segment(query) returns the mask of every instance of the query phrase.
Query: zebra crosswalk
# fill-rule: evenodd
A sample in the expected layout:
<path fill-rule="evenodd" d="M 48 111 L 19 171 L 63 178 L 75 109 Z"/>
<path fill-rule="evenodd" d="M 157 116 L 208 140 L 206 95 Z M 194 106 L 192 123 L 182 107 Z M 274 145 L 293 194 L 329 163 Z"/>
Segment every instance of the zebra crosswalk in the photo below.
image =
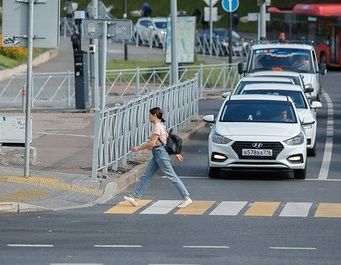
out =
<path fill-rule="evenodd" d="M 155 215 L 164 215 L 168 214 L 181 215 L 199 215 L 222 216 L 241 216 L 250 217 L 254 216 L 267 217 L 272 217 L 276 216 L 281 217 L 320 217 L 341 218 L 341 203 L 324 203 L 302 202 L 261 201 L 222 201 L 196 200 L 191 204 L 185 208 L 177 208 L 181 201 L 177 200 L 159 200 L 155 201 L 149 200 L 140 200 L 138 206 L 134 207 L 124 201 L 118 203 L 106 211 L 104 212 L 107 214 L 132 214 Z"/>

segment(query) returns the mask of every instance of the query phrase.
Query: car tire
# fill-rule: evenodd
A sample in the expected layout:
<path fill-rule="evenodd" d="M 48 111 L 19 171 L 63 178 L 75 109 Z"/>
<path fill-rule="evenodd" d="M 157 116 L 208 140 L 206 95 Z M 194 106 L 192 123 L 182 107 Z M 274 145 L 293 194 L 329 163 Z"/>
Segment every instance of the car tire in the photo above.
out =
<path fill-rule="evenodd" d="M 313 147 L 314 148 L 308 149 L 307 148 L 307 152 L 308 156 L 316 156 L 316 141 Z"/>
<path fill-rule="evenodd" d="M 297 179 L 305 179 L 306 177 L 306 165 L 304 169 L 298 169 L 294 170 L 294 178 Z"/>
<path fill-rule="evenodd" d="M 221 169 L 216 167 L 208 167 L 208 177 L 211 178 L 219 178 L 220 176 Z"/>

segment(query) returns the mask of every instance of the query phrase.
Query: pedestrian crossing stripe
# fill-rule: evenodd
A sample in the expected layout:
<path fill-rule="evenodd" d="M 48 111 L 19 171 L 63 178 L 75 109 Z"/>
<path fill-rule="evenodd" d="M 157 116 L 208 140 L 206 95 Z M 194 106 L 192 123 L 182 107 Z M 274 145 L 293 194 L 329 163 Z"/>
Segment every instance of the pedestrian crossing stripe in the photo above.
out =
<path fill-rule="evenodd" d="M 199 215 L 222 216 L 235 216 L 256 217 L 269 217 L 273 216 L 286 217 L 309 217 L 307 216 L 320 217 L 341 218 L 341 203 L 322 203 L 302 202 L 290 202 L 268 201 L 257 201 L 253 202 L 243 201 L 225 201 L 219 202 L 215 201 L 195 200 L 185 208 L 176 208 L 182 202 L 178 200 L 158 200 L 153 202 L 152 200 L 140 200 L 139 205 L 135 207 L 124 201 L 120 202 L 105 212 L 107 214 L 135 214 L 133 213 L 148 215 L 172 214 L 179 215 Z"/>

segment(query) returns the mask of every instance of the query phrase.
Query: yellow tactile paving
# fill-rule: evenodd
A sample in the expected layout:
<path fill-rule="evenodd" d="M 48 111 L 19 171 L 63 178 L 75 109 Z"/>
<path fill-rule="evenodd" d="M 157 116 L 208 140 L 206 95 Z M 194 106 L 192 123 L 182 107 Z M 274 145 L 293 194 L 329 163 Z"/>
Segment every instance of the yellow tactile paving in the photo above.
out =
<path fill-rule="evenodd" d="M 336 217 L 340 218 L 341 216 L 341 203 L 320 203 L 315 213 L 315 217 Z"/>
<path fill-rule="evenodd" d="M 72 191 L 76 192 L 89 194 L 93 196 L 101 196 L 103 195 L 103 191 L 99 189 L 92 188 L 80 185 L 71 184 L 61 181 L 60 180 L 56 178 L 46 177 L 41 177 L 31 176 L 27 178 L 23 177 L 13 176 L 2 176 L 4 175 L 0 176 L 0 181 L 3 181 L 11 183 L 15 183 L 26 184 L 44 187 L 53 189 L 62 190 Z"/>
<path fill-rule="evenodd" d="M 139 200 L 139 202 L 138 206 L 135 207 L 125 201 L 120 202 L 115 206 L 106 211 L 105 213 L 110 214 L 132 214 L 134 213 L 143 207 L 149 204 L 153 200 Z"/>
<path fill-rule="evenodd" d="M 280 202 L 254 202 L 250 208 L 248 209 L 244 215 L 247 216 L 272 216 L 280 204 Z"/>
<path fill-rule="evenodd" d="M 175 214 L 180 215 L 202 215 L 216 202 L 214 201 L 193 201 L 190 205 L 175 212 Z"/>
<path fill-rule="evenodd" d="M 23 201 L 35 199 L 41 197 L 45 197 L 49 195 L 50 193 L 42 191 L 34 190 L 29 190 L 23 189 L 21 190 L 20 190 L 13 192 L 0 196 L 0 202 L 21 202 Z"/>

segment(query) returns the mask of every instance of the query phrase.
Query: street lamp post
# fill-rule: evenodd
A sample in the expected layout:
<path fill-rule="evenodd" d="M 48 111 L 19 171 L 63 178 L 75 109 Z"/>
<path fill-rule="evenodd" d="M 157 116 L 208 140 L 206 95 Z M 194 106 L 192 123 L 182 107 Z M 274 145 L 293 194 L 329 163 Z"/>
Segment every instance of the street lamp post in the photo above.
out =
<path fill-rule="evenodd" d="M 128 46 L 126 41 L 124 41 L 124 60 L 128 60 Z M 123 18 L 126 19 L 127 17 L 127 0 L 123 0 L 124 9 Z"/>

